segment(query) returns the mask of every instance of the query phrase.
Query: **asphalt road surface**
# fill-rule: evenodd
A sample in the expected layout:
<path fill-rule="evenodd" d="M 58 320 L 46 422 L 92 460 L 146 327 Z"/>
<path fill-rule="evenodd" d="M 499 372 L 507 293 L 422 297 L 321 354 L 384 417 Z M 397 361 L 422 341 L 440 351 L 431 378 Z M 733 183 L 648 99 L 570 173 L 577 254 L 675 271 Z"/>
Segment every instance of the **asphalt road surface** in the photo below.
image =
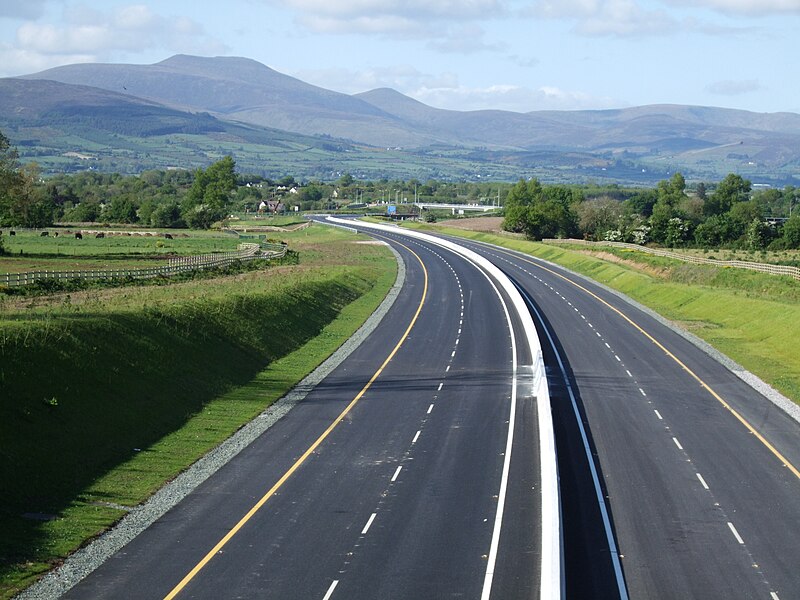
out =
<path fill-rule="evenodd" d="M 631 598 L 800 599 L 800 425 L 713 358 L 656 319 L 604 289 L 551 264 L 499 248 L 463 242 L 496 263 L 528 293 L 533 310 L 542 316 L 537 324 L 549 350 L 551 393 L 556 424 L 564 517 L 567 590 L 570 597 L 601 598 L 602 581 L 593 583 L 590 570 L 581 576 L 597 547 L 583 530 L 598 518 L 588 480 L 588 459 L 583 460 L 569 390 L 585 425 L 594 461 L 610 513 L 627 590 Z"/>
<path fill-rule="evenodd" d="M 521 340 L 518 319 L 505 317 L 505 296 L 478 268 L 451 252 L 420 241 L 389 241 L 403 257 L 407 271 L 406 283 L 391 312 L 360 347 L 296 407 L 212 477 L 66 594 L 67 598 L 239 598 L 318 599 L 534 598 L 540 595 L 541 532 L 538 439 L 535 399 L 522 392 L 513 398 L 516 418 L 511 419 L 514 371 L 512 339 Z M 506 488 L 501 492 L 510 426 L 513 442 Z M 532 363 L 524 343 L 516 343 L 519 364 Z M 494 530 L 501 497 L 505 506 L 500 536 Z"/>

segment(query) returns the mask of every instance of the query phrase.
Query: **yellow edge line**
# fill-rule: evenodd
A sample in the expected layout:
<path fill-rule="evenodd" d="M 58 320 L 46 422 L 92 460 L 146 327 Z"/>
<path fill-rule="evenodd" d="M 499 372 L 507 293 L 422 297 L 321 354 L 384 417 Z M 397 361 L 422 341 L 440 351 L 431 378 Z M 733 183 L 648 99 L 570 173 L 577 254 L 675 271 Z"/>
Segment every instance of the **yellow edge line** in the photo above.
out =
<path fill-rule="evenodd" d="M 406 339 L 418 319 L 427 296 L 428 284 L 428 272 L 421 258 L 410 247 L 397 243 L 407 249 L 419 262 L 422 267 L 424 278 L 422 296 L 416 311 L 409 325 L 392 351 L 366 384 L 355 397 L 339 415 L 306 451 L 292 465 L 284 474 L 256 503 L 239 521 L 197 564 L 163 599 L 170 600 L 176 597 L 185 587 L 236 534 L 281 487 L 319 446 L 345 417 L 359 401 L 372 385 L 395 355 Z"/>
<path fill-rule="evenodd" d="M 776 457 L 800 480 L 800 471 L 736 410 L 685 364 L 650 334 L 620 310 L 609 303 L 588 289 L 571 279 L 536 262 L 523 257 L 515 253 L 503 250 L 502 252 L 508 255 L 513 256 L 552 274 L 560 278 L 581 290 L 597 300 L 616 313 L 653 343 L 690 375 L 741 423 Z"/>

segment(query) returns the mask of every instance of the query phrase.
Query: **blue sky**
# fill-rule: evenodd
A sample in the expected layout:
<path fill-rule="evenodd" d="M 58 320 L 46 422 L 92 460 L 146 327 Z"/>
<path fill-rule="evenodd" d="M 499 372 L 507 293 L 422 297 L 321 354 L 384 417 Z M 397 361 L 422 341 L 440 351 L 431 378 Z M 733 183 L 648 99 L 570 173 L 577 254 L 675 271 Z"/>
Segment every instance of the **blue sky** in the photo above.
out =
<path fill-rule="evenodd" d="M 155 63 L 174 54 L 245 56 L 313 84 L 349 94 L 387 86 L 436 107 L 463 110 L 494 108 L 523 112 L 545 109 L 598 109 L 662 103 L 731 107 L 761 112 L 800 111 L 800 0 L 229 0 L 210 2 L 195 0 L 130 1 L 114 0 L 0 0 L 0 76 L 20 75 L 75 62 Z"/>

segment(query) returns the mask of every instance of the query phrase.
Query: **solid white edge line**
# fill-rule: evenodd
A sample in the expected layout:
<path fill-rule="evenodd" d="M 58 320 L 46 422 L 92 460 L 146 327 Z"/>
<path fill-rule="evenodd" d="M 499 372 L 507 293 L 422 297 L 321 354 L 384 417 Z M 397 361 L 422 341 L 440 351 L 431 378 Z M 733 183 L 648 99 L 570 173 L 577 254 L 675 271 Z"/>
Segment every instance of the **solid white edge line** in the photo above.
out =
<path fill-rule="evenodd" d="M 324 594 L 323 600 L 328 600 L 332 597 L 333 593 L 339 582 L 339 580 L 333 580 L 325 595 Z"/>
<path fill-rule="evenodd" d="M 448 240 L 411 230 L 359 221 L 361 227 L 424 240 L 457 253 L 482 269 L 486 276 L 491 275 L 507 294 L 522 325 L 534 364 L 534 385 L 538 420 L 541 497 L 540 598 L 544 600 L 563 598 L 565 593 L 561 539 L 562 534 L 557 464 L 553 421 L 546 373 L 543 362 L 541 346 L 534 323 L 523 296 L 504 273 L 487 259 L 472 250 Z M 347 223 L 346 220 L 327 217 L 329 221 Z M 463 309 L 460 316 L 463 320 Z M 507 451 L 506 458 L 511 455 Z M 628 599 L 626 593 L 623 600 Z"/>
<path fill-rule="evenodd" d="M 402 465 L 400 466 L 398 466 L 392 477 L 390 481 L 393 482 L 395 482 L 400 473 L 402 469 Z"/>
<path fill-rule="evenodd" d="M 368 531 L 376 517 L 376 513 L 372 513 L 363 529 L 362 528 L 361 535 L 365 535 Z"/>
<path fill-rule="evenodd" d="M 742 538 L 735 527 L 732 522 L 727 522 L 727 524 L 729 528 L 733 534 L 739 544 L 744 545 L 744 542 Z"/>

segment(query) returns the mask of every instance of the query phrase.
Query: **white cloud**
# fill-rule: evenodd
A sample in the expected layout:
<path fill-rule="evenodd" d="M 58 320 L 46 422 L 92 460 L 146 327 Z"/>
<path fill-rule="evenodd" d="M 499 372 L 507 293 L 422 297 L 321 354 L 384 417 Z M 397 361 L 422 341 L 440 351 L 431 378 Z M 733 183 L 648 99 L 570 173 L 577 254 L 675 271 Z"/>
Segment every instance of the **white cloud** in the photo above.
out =
<path fill-rule="evenodd" d="M 225 53 L 225 46 L 208 35 L 198 23 L 187 17 L 168 17 L 153 12 L 147 5 L 134 4 L 121 7 L 107 13 L 80 5 L 66 9 L 59 25 L 46 22 L 28 21 L 17 27 L 15 43 L 1 46 L 0 75 L 17 75 L 58 65 L 79 62 L 92 62 L 123 58 L 128 54 L 137 54 L 147 50 L 162 49 L 171 52 L 183 52 L 207 54 Z"/>
<path fill-rule="evenodd" d="M 758 16 L 763 16 L 773 14 L 800 13 L 800 0 L 666 0 L 673 5 L 680 5 L 695 8 L 708 8 L 722 13 Z"/>
<path fill-rule="evenodd" d="M 425 38 L 442 35 L 443 28 L 454 24 L 497 17 L 505 12 L 504 0 L 296 0 L 284 1 L 266 0 L 272 3 L 278 3 L 295 11 L 297 23 L 314 32 L 341 34 L 351 33 L 366 34 L 378 34 L 389 37 L 412 38 Z"/>
<path fill-rule="evenodd" d="M 485 32 L 480 26 L 472 24 L 466 24 L 443 32 L 441 36 L 435 37 L 428 43 L 430 47 L 439 51 L 449 53 L 468 54 L 483 51 L 499 51 L 503 49 L 503 44 L 491 44 L 484 41 Z"/>
<path fill-rule="evenodd" d="M 756 80 L 726 80 L 714 82 L 705 88 L 710 93 L 718 95 L 732 96 L 745 94 L 763 89 L 762 85 Z"/>
<path fill-rule="evenodd" d="M 536 0 L 525 13 L 531 16 L 542 18 L 572 20 L 577 22 L 575 32 L 589 36 L 602 36 L 633 37 L 649 35 L 664 35 L 672 33 L 676 27 L 676 21 L 664 10 L 645 10 L 634 0 Z"/>
<path fill-rule="evenodd" d="M 481 88 L 472 88 L 463 86 L 430 88 L 424 87 L 407 94 L 418 100 L 435 107 L 456 110 L 483 110 L 490 109 L 505 110 L 524 113 L 539 110 L 564 110 L 591 109 L 618 107 L 624 103 L 611 98 L 596 97 L 580 92 L 565 91 L 553 86 L 543 86 L 535 90 L 521 86 L 500 84 Z"/>

